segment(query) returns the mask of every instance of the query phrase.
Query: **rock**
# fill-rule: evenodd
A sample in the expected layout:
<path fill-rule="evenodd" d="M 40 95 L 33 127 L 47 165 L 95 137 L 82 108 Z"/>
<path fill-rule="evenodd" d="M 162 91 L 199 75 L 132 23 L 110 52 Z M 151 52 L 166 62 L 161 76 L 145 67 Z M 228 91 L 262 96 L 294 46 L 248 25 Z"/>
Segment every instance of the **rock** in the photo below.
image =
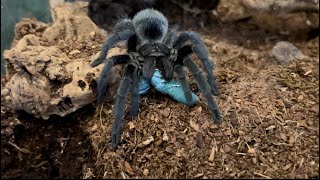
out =
<path fill-rule="evenodd" d="M 90 40 L 90 32 L 95 32 L 96 42 L 91 43 L 102 44 L 106 38 L 95 24 L 86 15 L 86 9 L 83 2 L 79 2 L 55 7 L 53 10 L 55 18 L 54 24 L 37 26 L 45 29 L 38 30 L 37 33 L 16 33 L 19 38 L 23 34 L 27 34 L 14 42 L 11 50 L 7 50 L 2 54 L 7 63 L 7 75 L 5 76 L 8 80 L 5 84 L 1 86 L 1 105 L 14 111 L 18 110 L 22 110 L 34 115 L 38 118 L 48 119 L 51 115 L 58 115 L 63 117 L 75 111 L 84 106 L 94 102 L 95 98 L 95 88 L 96 80 L 100 75 L 103 65 L 100 65 L 95 68 L 91 68 L 90 63 L 98 56 L 100 52 L 86 53 L 75 48 L 76 45 Z M 117 86 L 120 80 L 120 74 L 119 69 L 113 68 L 108 79 L 110 90 L 107 95 L 108 100 L 112 100 L 116 92 Z M 71 59 L 67 57 L 68 51 L 71 55 L 76 53 L 82 58 L 77 58 Z M 24 20 L 23 23 L 29 22 L 36 25 L 37 20 Z M 17 27 L 22 27 L 18 22 Z M 66 47 L 71 48 L 70 51 Z M 65 43 L 65 46 L 60 45 Z"/>
<path fill-rule="evenodd" d="M 313 1 L 313 0 L 309 1 L 301 0 L 284 0 L 280 1 L 276 0 L 268 0 L 264 1 L 256 0 L 241 0 L 242 4 L 243 5 L 247 8 L 252 10 L 253 11 L 267 13 L 282 13 L 280 12 L 286 13 L 303 12 L 307 11 L 314 12 L 319 12 L 319 1 L 317 0 Z"/>
<path fill-rule="evenodd" d="M 307 1 L 303 0 L 262 0 L 242 0 L 238 1 L 226 0 L 220 0 L 219 4 L 217 8 L 216 13 L 222 21 L 227 22 L 231 22 L 238 21 L 244 19 L 249 19 L 260 28 L 268 31 L 272 33 L 280 34 L 285 35 L 292 35 L 307 36 L 308 33 L 314 30 L 319 28 L 319 0 L 311 0 Z"/>
<path fill-rule="evenodd" d="M 220 1 L 216 10 L 213 11 L 213 14 L 217 15 L 223 22 L 232 22 L 240 20 L 250 16 L 245 10 L 246 9 L 242 6 L 240 1 L 224 0 L 220 0 Z"/>
<path fill-rule="evenodd" d="M 62 38 L 65 42 L 70 43 L 74 42 L 76 40 L 80 42 L 90 41 L 91 39 L 90 33 L 93 31 L 97 32 L 94 34 L 101 34 L 99 28 L 91 20 L 87 15 L 87 9 L 88 3 L 84 2 L 76 2 L 71 4 L 67 3 L 63 4 L 63 6 L 55 6 L 52 10 L 53 17 L 54 21 L 52 25 L 47 28 L 43 33 L 43 39 L 50 42 L 54 42 Z"/>
<path fill-rule="evenodd" d="M 31 34 L 37 35 L 38 36 L 42 34 L 43 32 L 49 25 L 45 23 L 26 18 L 22 18 L 20 22 L 16 25 L 15 30 L 15 39 L 18 40 L 19 40 L 26 35 Z"/>
<path fill-rule="evenodd" d="M 306 58 L 306 56 L 302 54 L 300 50 L 290 43 L 289 42 L 281 41 L 274 46 L 271 52 L 271 56 L 275 58 L 278 62 L 282 64 L 286 64 L 293 60 Z"/>
<path fill-rule="evenodd" d="M 319 1 L 292 0 L 281 0 L 283 1 L 273 0 L 262 1 L 254 0 L 241 0 L 242 4 L 245 8 L 248 13 L 252 16 L 253 20 L 259 27 L 270 31 L 271 32 L 275 32 L 286 35 L 303 33 L 319 27 Z"/>

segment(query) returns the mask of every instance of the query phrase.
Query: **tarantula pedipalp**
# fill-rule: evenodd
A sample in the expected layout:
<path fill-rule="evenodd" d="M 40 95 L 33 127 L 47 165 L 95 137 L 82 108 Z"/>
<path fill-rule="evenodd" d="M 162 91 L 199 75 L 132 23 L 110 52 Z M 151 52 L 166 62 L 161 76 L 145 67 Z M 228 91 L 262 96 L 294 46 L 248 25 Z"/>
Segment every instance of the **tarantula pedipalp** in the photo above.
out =
<path fill-rule="evenodd" d="M 206 99 L 208 106 L 214 118 L 215 122 L 220 123 L 222 119 L 221 115 L 216 103 L 212 97 L 212 93 L 217 96 L 220 93 L 215 83 L 215 77 L 212 72 L 214 67 L 212 62 L 208 59 L 208 53 L 204 44 L 195 32 L 183 32 L 178 35 L 175 30 L 168 30 L 168 22 L 165 16 L 158 11 L 151 9 L 146 9 L 137 13 L 133 19 L 124 19 L 118 22 L 114 29 L 114 34 L 109 37 L 102 47 L 99 58 L 92 62 L 90 66 L 94 67 L 103 62 L 106 62 L 98 82 L 97 97 L 98 103 L 102 103 L 107 89 L 107 77 L 112 67 L 119 64 L 126 64 L 124 72 L 124 76 L 119 86 L 116 97 L 114 113 L 115 117 L 115 121 L 113 125 L 111 140 L 114 148 L 120 143 L 120 135 L 121 123 L 124 113 L 124 108 L 125 98 L 131 90 L 131 108 L 130 112 L 131 116 L 135 116 L 139 108 L 139 84 L 140 78 L 150 80 L 155 69 L 159 68 L 163 77 L 168 81 L 173 79 L 173 74 L 176 73 L 183 90 L 188 103 L 191 107 L 191 91 L 182 67 L 186 66 L 196 79 L 200 90 Z M 120 41 L 127 41 L 127 54 L 114 56 L 105 60 L 108 51 Z M 202 63 L 208 78 L 204 78 L 200 69 L 187 55 L 195 53 Z"/>

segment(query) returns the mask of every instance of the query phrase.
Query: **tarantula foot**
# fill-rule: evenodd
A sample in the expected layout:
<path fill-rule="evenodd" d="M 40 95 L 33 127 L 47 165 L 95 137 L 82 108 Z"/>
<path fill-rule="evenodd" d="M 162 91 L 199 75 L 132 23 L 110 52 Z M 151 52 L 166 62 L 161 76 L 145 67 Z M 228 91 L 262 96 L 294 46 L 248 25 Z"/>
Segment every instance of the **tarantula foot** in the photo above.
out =
<path fill-rule="evenodd" d="M 136 107 L 132 107 L 130 113 L 129 113 L 131 118 L 134 118 L 137 114 L 138 110 L 138 106 L 134 106 Z"/>
<path fill-rule="evenodd" d="M 102 63 L 104 60 L 105 59 L 98 58 L 97 59 L 93 61 L 90 65 L 91 67 L 95 67 Z"/>
<path fill-rule="evenodd" d="M 219 89 L 214 85 L 213 87 L 212 85 L 212 92 L 214 96 L 219 96 L 221 94 Z"/>
<path fill-rule="evenodd" d="M 98 92 L 96 100 L 97 102 L 97 104 L 102 104 L 104 102 L 105 98 L 105 96 L 100 92 Z"/>
<path fill-rule="evenodd" d="M 215 110 L 212 112 L 214 117 L 214 121 L 219 124 L 223 121 L 222 120 L 221 114 L 219 110 Z"/>
<path fill-rule="evenodd" d="M 112 143 L 112 146 L 114 149 L 117 148 L 118 144 L 119 146 L 120 140 L 120 133 L 112 133 L 111 139 Z"/>

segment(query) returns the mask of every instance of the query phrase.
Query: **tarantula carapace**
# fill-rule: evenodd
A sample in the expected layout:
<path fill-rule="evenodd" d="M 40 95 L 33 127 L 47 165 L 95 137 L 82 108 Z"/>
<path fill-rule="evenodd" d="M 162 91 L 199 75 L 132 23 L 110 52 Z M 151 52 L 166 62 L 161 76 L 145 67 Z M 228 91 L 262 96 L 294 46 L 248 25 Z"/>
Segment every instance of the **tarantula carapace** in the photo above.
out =
<path fill-rule="evenodd" d="M 102 71 L 97 90 L 97 99 L 98 103 L 102 103 L 107 90 L 107 77 L 113 65 L 126 64 L 124 72 L 124 76 L 119 86 L 116 97 L 114 109 L 115 121 L 113 125 L 111 140 L 114 148 L 120 143 L 120 135 L 121 123 L 124 113 L 126 97 L 131 90 L 131 108 L 130 112 L 131 116 L 135 116 L 139 107 L 139 84 L 140 78 L 150 80 L 155 69 L 158 68 L 165 80 L 172 81 L 175 72 L 184 92 L 188 105 L 192 106 L 191 99 L 191 91 L 182 67 L 186 66 L 193 75 L 197 82 L 199 88 L 206 99 L 209 108 L 212 113 L 215 122 L 220 123 L 222 119 L 216 103 L 212 97 L 212 94 L 216 95 L 220 94 L 215 82 L 215 77 L 212 72 L 214 67 L 212 62 L 208 59 L 208 53 L 204 44 L 197 33 L 190 31 L 178 34 L 175 30 L 168 30 L 168 22 L 165 16 L 161 13 L 153 9 L 146 9 L 137 13 L 133 19 L 123 19 L 116 24 L 113 33 L 103 45 L 99 58 L 92 62 L 90 66 L 94 67 L 104 62 L 106 63 Z M 106 60 L 107 52 L 120 41 L 127 41 L 127 50 L 128 54 L 114 56 Z M 202 63 L 208 78 L 204 78 L 198 65 L 196 65 L 188 55 L 195 53 Z"/>

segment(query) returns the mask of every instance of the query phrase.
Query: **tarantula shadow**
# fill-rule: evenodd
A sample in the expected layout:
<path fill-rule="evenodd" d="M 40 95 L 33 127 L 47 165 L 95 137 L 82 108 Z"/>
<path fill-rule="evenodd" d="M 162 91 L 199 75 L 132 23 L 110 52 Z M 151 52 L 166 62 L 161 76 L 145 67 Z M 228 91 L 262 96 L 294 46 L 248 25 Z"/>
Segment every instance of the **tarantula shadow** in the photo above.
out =
<path fill-rule="evenodd" d="M 107 78 L 112 67 L 116 65 L 125 64 L 124 74 L 118 89 L 115 101 L 114 111 L 115 119 L 113 126 L 111 139 L 113 148 L 117 147 L 120 141 L 120 136 L 121 122 L 124 115 L 126 98 L 131 90 L 131 108 L 130 112 L 131 116 L 135 116 L 139 108 L 139 82 L 141 78 L 150 80 L 155 69 L 159 68 L 164 79 L 169 81 L 173 79 L 175 73 L 177 74 L 177 78 L 180 83 L 189 106 L 192 106 L 191 102 L 192 94 L 183 69 L 184 66 L 191 72 L 197 82 L 199 89 L 203 94 L 207 102 L 208 107 L 212 113 L 215 122 L 220 123 L 222 120 L 220 112 L 212 96 L 220 94 L 215 82 L 215 77 L 213 74 L 214 64 L 208 59 L 208 52 L 204 44 L 197 33 L 190 31 L 183 32 L 179 34 L 174 30 L 169 31 L 168 22 L 165 16 L 158 11 L 151 9 L 146 9 L 139 12 L 131 19 L 123 19 L 116 24 L 112 34 L 102 46 L 102 50 L 99 57 L 90 64 L 94 67 L 104 62 L 106 63 L 101 73 L 101 76 L 98 82 L 97 95 L 97 102 L 102 103 L 107 90 Z M 106 59 L 107 52 L 121 41 L 127 41 L 127 54 L 114 56 Z M 207 75 L 207 79 L 203 76 L 200 67 L 188 56 L 194 52 L 201 62 Z"/>

